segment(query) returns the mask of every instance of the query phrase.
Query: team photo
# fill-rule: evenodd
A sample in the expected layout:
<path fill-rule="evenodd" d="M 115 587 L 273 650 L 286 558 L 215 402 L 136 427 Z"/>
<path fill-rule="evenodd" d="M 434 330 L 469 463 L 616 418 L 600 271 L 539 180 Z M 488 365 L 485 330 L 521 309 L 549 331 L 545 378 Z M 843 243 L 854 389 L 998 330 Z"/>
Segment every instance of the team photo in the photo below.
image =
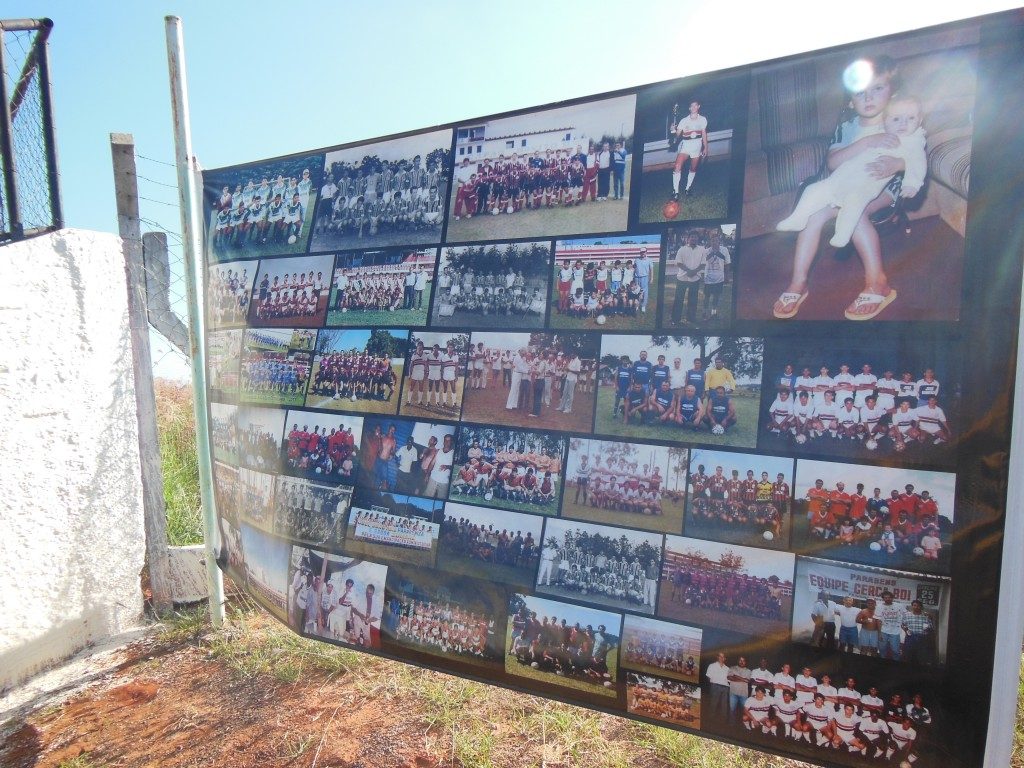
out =
<path fill-rule="evenodd" d="M 206 217 L 206 241 L 209 245 L 209 251 L 218 261 L 227 262 L 235 259 L 304 253 L 307 245 L 323 167 L 323 153 L 268 161 L 240 168 L 204 172 L 204 210 Z"/>
<path fill-rule="evenodd" d="M 498 582 L 528 587 L 533 585 L 539 561 L 543 517 L 496 509 L 449 502 L 445 507 L 445 518 L 441 525 L 438 568 L 448 571 Z"/>
<path fill-rule="evenodd" d="M 282 466 L 285 472 L 314 481 L 351 484 L 356 480 L 356 469 L 359 459 L 358 448 L 363 430 L 363 418 L 358 416 L 319 413 L 303 410 L 288 410 L 284 420 L 284 440 L 281 451 Z"/>
<path fill-rule="evenodd" d="M 822 338 L 808 337 L 796 343 L 772 344 L 766 357 L 766 376 L 771 376 L 772 397 L 764 397 L 760 417 L 761 446 L 792 453 L 816 456 L 823 454 L 859 459 L 901 455 L 901 460 L 927 463 L 948 462 L 959 434 L 961 345 L 948 339 L 909 345 L 900 340 L 850 344 L 838 349 L 831 336 Z"/>
<path fill-rule="evenodd" d="M 351 501 L 352 491 L 351 486 L 330 486 L 304 480 L 278 476 L 275 493 L 275 514 L 274 533 L 314 546 L 339 547 L 344 536 L 346 515 Z"/>
<path fill-rule="evenodd" d="M 546 522 L 536 585 L 537 592 L 592 603 L 611 608 L 653 614 L 655 610 L 661 559 L 662 535 L 558 519 L 550 519 Z"/>
<path fill-rule="evenodd" d="M 417 565 L 429 568 L 435 564 L 444 504 L 437 500 L 358 488 L 354 494 L 347 524 L 345 548 L 347 552 Z"/>
<path fill-rule="evenodd" d="M 239 468 L 215 460 L 213 465 L 214 499 L 216 509 L 218 516 L 230 521 L 237 526 L 238 501 L 240 491 Z"/>
<path fill-rule="evenodd" d="M 386 594 L 388 605 L 383 618 L 384 635 L 389 641 L 414 651 L 442 657 L 451 661 L 464 662 L 496 672 L 503 670 L 507 599 L 507 592 L 498 584 L 459 577 L 430 570 L 393 566 L 389 571 Z"/>
<path fill-rule="evenodd" d="M 312 238 L 312 250 L 335 250 L 440 243 L 448 181 L 451 168 L 451 130 L 442 130 L 328 152 Z"/>
<path fill-rule="evenodd" d="M 794 593 L 793 577 L 795 557 L 791 554 L 669 535 L 666 540 L 658 603 L 658 616 L 717 627 L 746 635 L 768 636 L 784 634 L 788 628 Z"/>
<path fill-rule="evenodd" d="M 241 585 L 257 603 L 281 621 L 286 621 L 288 616 L 287 594 L 289 559 L 291 544 L 243 522 L 239 526 L 239 537 L 242 560 L 238 568 Z"/>
<path fill-rule="evenodd" d="M 385 599 L 385 586 L 389 568 L 384 565 L 343 555 L 332 554 L 295 545 L 292 549 L 290 559 L 288 606 L 288 624 L 300 634 L 360 648 L 379 650 L 381 646 L 381 622 Z"/>
<path fill-rule="evenodd" d="M 330 289 L 326 325 L 333 326 L 415 326 L 426 325 L 433 287 L 433 275 L 437 259 L 437 249 L 404 249 L 399 248 L 381 251 L 347 252 L 338 254 Z"/>
<path fill-rule="evenodd" d="M 207 334 L 207 368 L 209 379 L 210 395 L 213 400 L 227 400 L 232 401 L 238 399 L 241 359 L 242 329 L 214 331 Z"/>
<path fill-rule="evenodd" d="M 848 565 L 799 556 L 797 565 L 791 641 L 850 655 L 868 656 L 909 665 L 945 665 L 950 599 L 950 579 L 880 568 Z"/>
<path fill-rule="evenodd" d="M 954 526 L 955 474 L 918 470 L 802 460 L 797 461 L 793 549 L 806 554 L 877 566 L 928 573 L 949 574 Z"/>
<path fill-rule="evenodd" d="M 265 531 L 270 532 L 274 531 L 274 516 L 275 510 L 274 499 L 276 476 L 262 472 L 242 468 L 239 472 L 239 485 L 238 506 L 242 520 L 251 524 Z"/>
<path fill-rule="evenodd" d="M 629 671 L 626 675 L 626 695 L 627 711 L 635 715 L 661 721 L 688 728 L 700 729 L 700 709 L 701 695 L 700 686 Z"/>
<path fill-rule="evenodd" d="M 712 227 L 673 228 L 666 230 L 663 239 L 665 270 L 664 288 L 661 305 L 661 324 L 663 328 L 719 328 L 731 326 L 733 318 L 734 277 L 736 264 L 736 224 L 723 224 Z"/>
<path fill-rule="evenodd" d="M 209 268 L 207 284 L 207 314 L 211 329 L 236 328 L 245 327 L 249 309 L 250 296 L 258 262 L 250 261 L 239 261 L 212 265 Z"/>
<path fill-rule="evenodd" d="M 454 183 L 448 204 L 447 241 L 454 242 L 550 236 L 625 230 L 628 224 L 630 172 L 632 165 L 635 96 L 630 95 L 482 122 L 456 128 Z"/>
<path fill-rule="evenodd" d="M 210 436 L 214 459 L 234 465 L 240 465 L 240 451 L 238 431 L 238 406 L 213 402 L 210 405 Z"/>
<path fill-rule="evenodd" d="M 743 545 L 788 550 L 793 525 L 791 518 L 793 459 L 701 449 L 692 449 L 686 497 L 687 503 L 684 531 L 687 536 Z"/>
<path fill-rule="evenodd" d="M 489 427 L 462 426 L 460 430 L 448 499 L 503 509 L 549 515 L 557 515 L 567 441 L 565 437 L 547 433 Z"/>
<path fill-rule="evenodd" d="M 320 255 L 281 259 L 262 260 L 254 283 L 251 287 L 251 298 L 249 302 L 249 325 L 255 327 L 294 327 L 317 328 L 324 324 L 328 301 L 329 286 L 334 259 L 328 255 Z"/>
<path fill-rule="evenodd" d="M 749 110 L 762 128 L 748 133 L 743 214 L 743 258 L 738 275 L 739 316 L 744 319 L 954 321 L 960 317 L 977 55 L 977 28 L 919 38 L 911 52 L 901 41 L 874 42 L 869 51 L 818 56 L 801 67 L 787 66 L 754 71 Z"/>
<path fill-rule="evenodd" d="M 433 327 L 515 328 L 543 328 L 547 306 L 547 291 L 551 260 L 551 245 L 549 241 L 442 248 L 437 281 L 437 293 L 431 323 Z"/>
<path fill-rule="evenodd" d="M 469 366 L 467 352 L 470 334 L 462 332 L 437 332 L 411 331 L 404 367 L 405 375 L 400 413 L 407 416 L 436 417 L 458 420 L 462 409 L 466 372 Z"/>
<path fill-rule="evenodd" d="M 379 329 L 347 329 L 343 330 L 321 330 L 318 335 L 308 394 L 304 402 L 307 407 L 335 410 L 394 414 L 397 409 L 399 388 L 408 341 L 408 332 Z"/>
<path fill-rule="evenodd" d="M 595 428 L 595 433 L 630 438 L 652 438 L 670 441 L 694 442 L 753 448 L 757 441 L 757 417 L 760 397 L 764 339 L 744 337 L 709 337 L 607 335 L 602 337 Z"/>
<path fill-rule="evenodd" d="M 443 498 L 447 495 L 447 486 L 454 454 L 453 442 L 456 428 L 452 425 L 423 421 L 403 421 L 381 417 L 367 417 L 364 423 L 356 483 L 362 486 L 382 491 L 389 491 L 405 494 Z"/>
<path fill-rule="evenodd" d="M 742 155 L 742 138 L 745 122 L 748 79 L 744 77 L 686 78 L 644 89 L 639 93 L 637 129 L 642 161 L 639 220 L 642 224 L 727 218 L 738 203 L 738 179 L 740 164 L 732 160 L 736 154 Z"/>
<path fill-rule="evenodd" d="M 630 614 L 625 614 L 620 661 L 623 668 L 646 674 L 664 676 L 696 685 L 700 684 L 701 645 L 703 633 L 701 629 Z"/>
<path fill-rule="evenodd" d="M 591 238 L 556 241 L 555 260 L 550 296 L 550 327 L 555 328 L 569 328 L 613 330 L 653 330 L 657 321 L 658 295 L 660 291 L 661 235 L 628 235 L 628 236 Z"/>
<path fill-rule="evenodd" d="M 678 534 L 682 531 L 687 469 L 687 449 L 622 442 L 591 440 L 572 437 L 569 441 L 569 450 L 566 467 L 566 486 L 562 501 L 562 516 L 600 523 L 619 524 L 637 528 Z"/>
<path fill-rule="evenodd" d="M 244 402 L 273 405 L 301 406 L 304 402 L 314 344 L 318 333 L 312 330 L 273 329 L 249 330 L 244 331 L 240 399 Z"/>
<path fill-rule="evenodd" d="M 284 425 L 285 411 L 243 405 L 237 411 L 237 436 L 240 461 L 242 466 L 266 472 L 275 472 L 279 469 L 280 443 Z"/>
<path fill-rule="evenodd" d="M 518 593 L 510 598 L 505 664 L 505 672 L 538 683 L 570 688 L 602 697 L 617 697 L 621 689 L 618 683 L 618 651 L 622 619 L 620 614 Z"/>
<path fill-rule="evenodd" d="M 467 378 L 466 402 L 463 411 L 463 419 L 485 422 L 494 421 L 500 413 L 502 423 L 511 426 L 534 427 L 543 424 L 545 428 L 586 432 L 590 430 L 594 399 L 591 375 L 597 364 L 600 340 L 595 334 L 554 332 L 513 333 L 499 332 L 473 332 L 469 344 L 471 369 Z"/>

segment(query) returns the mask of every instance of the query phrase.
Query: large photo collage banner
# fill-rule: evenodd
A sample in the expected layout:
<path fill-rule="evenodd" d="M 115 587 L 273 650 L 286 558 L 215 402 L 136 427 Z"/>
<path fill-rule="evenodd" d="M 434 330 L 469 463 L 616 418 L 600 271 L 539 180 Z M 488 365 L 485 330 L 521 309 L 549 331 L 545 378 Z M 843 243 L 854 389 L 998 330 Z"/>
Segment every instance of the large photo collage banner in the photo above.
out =
<path fill-rule="evenodd" d="M 208 384 L 221 566 L 297 633 L 518 689 L 821 762 L 969 764 L 985 720 L 967 720 L 972 737 L 951 736 L 960 714 L 949 646 L 959 630 L 951 600 L 969 576 L 959 542 L 971 519 L 958 471 L 965 399 L 962 329 L 968 188 L 981 35 L 977 24 L 965 24 L 721 75 L 709 75 L 395 138 L 204 172 Z"/>

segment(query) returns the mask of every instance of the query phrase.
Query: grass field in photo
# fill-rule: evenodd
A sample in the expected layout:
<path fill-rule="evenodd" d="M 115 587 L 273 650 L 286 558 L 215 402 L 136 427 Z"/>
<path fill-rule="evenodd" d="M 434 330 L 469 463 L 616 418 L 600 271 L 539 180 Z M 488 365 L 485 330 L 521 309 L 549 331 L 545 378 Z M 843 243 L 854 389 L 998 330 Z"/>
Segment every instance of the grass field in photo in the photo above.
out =
<path fill-rule="evenodd" d="M 529 664 L 520 663 L 514 655 L 510 655 L 506 652 L 511 648 L 512 624 L 512 618 L 510 616 L 506 633 L 506 644 L 505 671 L 510 674 L 548 684 L 571 688 L 585 692 L 614 698 L 618 695 L 617 688 L 607 688 L 600 683 L 592 682 L 587 679 L 559 676 L 554 673 L 532 668 Z M 610 676 L 610 680 L 615 681 L 617 677 L 618 665 L 618 645 L 609 651 L 606 657 L 606 662 Z"/>
<path fill-rule="evenodd" d="M 662 211 L 664 204 L 670 200 L 672 193 L 672 167 L 643 171 L 641 183 L 639 219 L 640 223 L 656 223 L 660 224 L 721 219 L 728 217 L 730 162 L 705 162 L 699 167 L 690 195 L 679 194 L 680 211 L 676 219 L 666 219 Z M 687 171 L 684 167 L 680 188 L 681 192 L 685 187 Z"/>
<path fill-rule="evenodd" d="M 787 510 L 782 516 L 782 534 L 770 541 L 764 538 L 765 525 L 717 522 L 695 519 L 691 514 L 687 514 L 684 523 L 684 532 L 686 536 L 746 546 L 784 550 L 788 548 L 790 538 L 791 516 Z M 688 509 L 692 509 L 692 497 L 688 496 Z"/>
<path fill-rule="evenodd" d="M 743 394 L 733 396 L 738 421 L 723 435 L 714 435 L 708 429 L 697 432 L 685 430 L 675 423 L 667 424 L 660 423 L 648 425 L 624 424 L 621 416 L 613 417 L 612 410 L 615 399 L 615 387 L 605 386 L 599 389 L 597 401 L 597 413 L 594 432 L 599 435 L 608 435 L 632 438 L 651 438 L 686 443 L 696 443 L 712 446 L 756 447 L 757 438 L 757 422 L 759 406 L 759 396 Z"/>
<path fill-rule="evenodd" d="M 449 493 L 448 500 L 481 505 L 485 505 L 490 508 L 503 509 L 512 511 L 525 512 L 542 515 L 554 516 L 558 514 L 558 491 L 557 480 L 553 499 L 548 504 L 536 504 L 528 502 L 521 502 L 500 498 L 497 494 L 489 499 L 481 495 L 468 495 L 456 491 L 453 484 Z M 457 475 L 460 465 L 453 466 L 453 478 Z"/>
<path fill-rule="evenodd" d="M 392 415 L 396 413 L 399 394 L 399 384 L 396 384 L 390 399 L 386 400 L 364 399 L 360 398 L 353 401 L 349 398 L 340 397 L 336 400 L 331 396 L 326 396 L 310 393 L 304 401 L 307 407 L 340 411 L 385 414 Z M 396 377 L 397 382 L 401 382 L 403 364 L 392 364 L 392 370 Z M 319 365 L 319 359 L 314 363 L 310 379 L 315 380 Z"/>
<path fill-rule="evenodd" d="M 298 392 L 284 393 L 271 390 L 261 391 L 251 390 L 242 386 L 240 401 L 247 403 L 269 405 L 302 406 L 305 400 L 305 384 Z"/>
<path fill-rule="evenodd" d="M 399 310 L 351 310 L 345 313 L 338 310 L 328 310 L 326 325 L 341 327 L 350 326 L 364 328 L 400 326 L 423 326 L 427 324 L 427 307 L 429 303 L 429 296 L 424 296 L 423 309 Z"/>
<path fill-rule="evenodd" d="M 698 327 L 705 329 L 716 329 L 731 326 L 733 315 L 733 290 L 734 284 L 731 279 L 723 286 L 723 292 L 720 297 L 717 316 L 705 318 L 705 290 L 703 285 L 700 290 L 700 296 L 695 323 L 691 324 L 686 321 L 686 309 L 685 304 L 681 309 L 681 319 L 679 325 L 672 322 L 672 314 L 678 282 L 674 276 L 665 282 L 661 306 L 661 325 L 667 332 L 675 328 L 682 329 Z M 675 254 L 670 254 L 673 259 Z"/>
<path fill-rule="evenodd" d="M 588 504 L 575 503 L 576 491 L 575 483 L 569 482 L 566 487 L 562 504 L 562 517 L 621 526 L 625 526 L 659 532 L 679 534 L 682 530 L 684 510 L 682 500 L 676 504 L 671 503 L 665 495 L 662 499 L 662 515 L 648 515 L 611 509 L 594 507 Z"/>
<path fill-rule="evenodd" d="M 793 596 L 782 596 L 781 619 L 777 620 L 744 614 L 687 605 L 679 600 L 672 600 L 672 585 L 663 575 L 660 581 L 657 614 L 660 618 L 669 618 L 700 626 L 711 626 L 761 638 L 765 643 L 779 641 L 789 642 L 789 620 L 792 612 Z"/>
<path fill-rule="evenodd" d="M 289 244 L 286 239 L 274 241 L 269 240 L 265 243 L 250 242 L 243 245 L 236 245 L 229 247 L 215 247 L 214 238 L 216 223 L 216 215 L 212 217 L 207 230 L 208 253 L 216 258 L 212 259 L 217 262 L 228 262 L 237 259 L 247 259 L 271 256 L 305 254 L 307 239 L 312 223 L 312 214 L 316 195 L 311 193 L 302 228 L 294 244 Z"/>
<path fill-rule="evenodd" d="M 551 291 L 550 300 L 549 327 L 556 329 L 568 329 L 614 331 L 634 331 L 652 330 L 656 327 L 658 315 L 658 298 L 660 291 L 659 270 L 657 266 L 652 270 L 650 285 L 650 295 L 646 312 L 638 312 L 634 315 L 605 314 L 606 322 L 602 325 L 597 323 L 594 317 L 577 317 L 558 311 L 558 301 L 557 280 Z"/>
<path fill-rule="evenodd" d="M 445 405 L 442 397 L 441 404 L 437 404 L 434 400 L 434 395 L 425 389 L 423 393 L 422 402 L 418 402 L 419 392 L 411 390 L 411 381 L 407 378 L 403 383 L 402 400 L 399 412 L 404 416 L 412 416 L 435 419 L 459 420 L 460 412 L 462 407 L 465 382 L 464 377 L 458 377 L 455 382 L 456 406 L 451 406 L 451 392 L 447 393 L 449 405 Z"/>
<path fill-rule="evenodd" d="M 530 409 L 505 409 L 510 391 L 503 386 L 493 386 L 477 389 L 470 388 L 467 392 L 463 415 L 464 420 L 485 423 L 499 423 L 503 426 L 586 432 L 590 430 L 594 399 L 594 395 L 583 391 L 577 384 L 571 413 L 567 414 L 557 410 L 561 398 L 557 391 L 551 392 L 551 405 L 542 407 L 539 416 L 535 417 Z"/>

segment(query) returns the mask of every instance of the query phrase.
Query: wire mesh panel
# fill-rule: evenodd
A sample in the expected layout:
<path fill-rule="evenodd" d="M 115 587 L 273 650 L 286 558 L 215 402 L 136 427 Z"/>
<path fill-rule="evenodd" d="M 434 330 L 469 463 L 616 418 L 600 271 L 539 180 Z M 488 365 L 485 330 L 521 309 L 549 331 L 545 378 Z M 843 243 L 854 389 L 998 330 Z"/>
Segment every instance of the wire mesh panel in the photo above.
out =
<path fill-rule="evenodd" d="M 0 189 L 0 241 L 22 238 L 60 228 L 62 222 L 47 54 L 47 40 L 53 23 L 46 19 L 0 21 L 0 110 L 0 169 L 3 179 Z"/>

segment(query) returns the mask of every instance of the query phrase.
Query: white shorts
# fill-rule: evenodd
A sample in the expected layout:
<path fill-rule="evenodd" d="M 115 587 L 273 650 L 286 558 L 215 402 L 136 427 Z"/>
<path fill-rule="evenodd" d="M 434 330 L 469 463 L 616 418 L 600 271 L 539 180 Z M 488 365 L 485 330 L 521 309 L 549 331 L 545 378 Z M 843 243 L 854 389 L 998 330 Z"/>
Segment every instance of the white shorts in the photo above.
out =
<path fill-rule="evenodd" d="M 410 379 L 414 381 L 423 381 L 426 377 L 424 368 L 421 366 L 417 366 L 413 368 L 410 374 Z"/>
<path fill-rule="evenodd" d="M 680 141 L 677 150 L 677 154 L 683 154 L 692 157 L 701 155 L 703 143 L 699 137 L 695 139 L 684 139 Z"/>
<path fill-rule="evenodd" d="M 435 373 L 434 371 L 430 371 L 428 375 L 428 381 L 441 381 L 441 372 L 439 371 Z"/>
<path fill-rule="evenodd" d="M 454 382 L 456 379 L 456 374 L 454 369 L 447 369 L 443 372 L 442 379 L 444 381 L 450 381 Z"/>

